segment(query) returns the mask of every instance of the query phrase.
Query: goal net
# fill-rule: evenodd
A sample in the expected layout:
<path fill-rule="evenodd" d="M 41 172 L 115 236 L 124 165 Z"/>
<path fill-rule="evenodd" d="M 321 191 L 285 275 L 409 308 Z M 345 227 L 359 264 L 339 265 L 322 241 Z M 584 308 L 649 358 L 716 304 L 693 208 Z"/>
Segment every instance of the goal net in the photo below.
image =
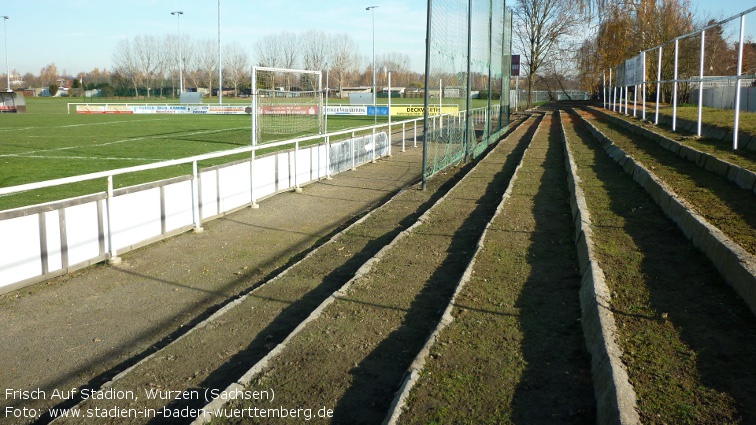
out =
<path fill-rule="evenodd" d="M 255 88 L 253 95 L 253 108 L 256 112 L 254 116 L 253 129 L 257 142 L 264 142 L 279 139 L 285 136 L 297 137 L 321 133 L 322 126 L 323 99 L 322 94 L 322 75 L 320 71 L 314 71 L 259 67 L 253 67 L 252 83 Z"/>

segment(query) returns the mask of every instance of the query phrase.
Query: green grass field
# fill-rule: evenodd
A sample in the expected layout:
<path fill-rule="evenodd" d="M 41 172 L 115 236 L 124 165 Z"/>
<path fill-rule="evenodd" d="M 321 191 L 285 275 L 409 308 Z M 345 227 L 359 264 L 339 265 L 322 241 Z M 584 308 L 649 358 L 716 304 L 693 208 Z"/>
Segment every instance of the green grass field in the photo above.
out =
<path fill-rule="evenodd" d="M 82 101 L 76 98 L 28 98 L 26 114 L 0 114 L 0 187 L 7 187 L 65 177 L 134 166 L 249 146 L 251 142 L 251 116 L 229 115 L 80 115 L 67 113 L 67 103 Z M 0 210 L 8 209 L 104 191 L 107 187 L 104 179 L 0 197 Z M 191 173 L 191 165 L 185 165 L 118 176 L 114 177 L 114 186 L 118 188 Z M 371 117 L 331 117 L 328 121 L 328 131 L 371 126 L 375 120 Z M 237 156 L 199 162 L 200 168 L 241 159 Z M 249 99 L 224 99 L 224 103 L 248 103 Z M 173 99 L 147 102 L 150 103 L 176 103 Z M 275 136 L 280 140 L 306 135 Z M 417 103 L 423 99 L 406 99 L 410 103 Z M 378 123 L 385 123 L 387 119 L 378 117 Z M 274 139 L 263 135 L 265 142 Z M 380 99 L 384 104 L 388 99 Z"/>

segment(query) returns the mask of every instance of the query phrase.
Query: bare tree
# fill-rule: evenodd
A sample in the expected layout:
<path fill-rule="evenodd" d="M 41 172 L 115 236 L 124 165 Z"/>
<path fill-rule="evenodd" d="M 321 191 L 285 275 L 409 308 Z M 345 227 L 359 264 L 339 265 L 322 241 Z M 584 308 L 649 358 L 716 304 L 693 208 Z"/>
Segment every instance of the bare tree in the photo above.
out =
<path fill-rule="evenodd" d="M 129 40 L 125 39 L 119 41 L 113 55 L 114 73 L 118 75 L 123 79 L 127 79 L 133 86 L 136 94 L 138 97 L 138 87 L 141 77 L 138 65 L 138 60 L 132 47 L 132 43 Z"/>
<path fill-rule="evenodd" d="M 147 96 L 150 97 L 150 91 L 154 89 L 155 83 L 159 77 L 162 81 L 161 75 L 165 65 L 165 59 L 164 50 L 155 36 L 136 36 L 132 46 L 138 72 L 142 75 L 147 91 Z"/>
<path fill-rule="evenodd" d="M 202 81 L 206 82 L 210 95 L 212 92 L 214 77 L 217 73 L 217 57 L 218 59 L 217 43 L 211 39 L 206 39 L 197 44 L 196 64 L 197 80 L 198 82 Z"/>
<path fill-rule="evenodd" d="M 281 50 L 277 40 L 277 36 L 273 35 L 268 35 L 258 41 L 255 46 L 257 65 L 265 67 L 277 67 L 281 65 Z"/>
<path fill-rule="evenodd" d="M 40 69 L 40 73 L 41 85 L 46 86 L 56 83 L 58 78 L 58 71 L 56 65 L 52 63 Z"/>
<path fill-rule="evenodd" d="M 329 68 L 336 78 L 338 85 L 339 92 L 341 92 L 349 75 L 355 71 L 360 60 L 357 46 L 353 39 L 346 33 L 342 33 L 330 37 L 329 44 Z"/>
<path fill-rule="evenodd" d="M 328 59 L 328 54 L 329 42 L 327 34 L 322 31 L 312 30 L 308 30 L 300 35 L 300 41 L 299 45 L 301 50 L 304 69 L 311 70 L 316 70 L 323 69 Z"/>
<path fill-rule="evenodd" d="M 290 69 L 295 69 L 298 64 L 300 50 L 299 45 L 299 38 L 295 33 L 287 32 L 282 32 L 278 37 L 277 42 L 280 46 L 281 62 L 282 67 Z"/>
<path fill-rule="evenodd" d="M 232 45 L 224 47 L 224 55 L 225 59 L 224 64 L 224 70 L 223 74 L 225 79 L 232 84 L 236 95 L 238 95 L 239 90 L 239 86 L 249 73 L 250 66 L 248 56 L 244 50 L 236 43 L 232 44 Z"/>
<path fill-rule="evenodd" d="M 532 106 L 532 95 L 535 76 L 557 47 L 560 40 L 570 36 L 578 26 L 580 19 L 581 3 L 575 1 L 555 0 L 517 0 L 515 6 L 516 21 L 514 35 L 514 39 L 524 57 L 522 64 L 528 78 L 528 106 Z"/>

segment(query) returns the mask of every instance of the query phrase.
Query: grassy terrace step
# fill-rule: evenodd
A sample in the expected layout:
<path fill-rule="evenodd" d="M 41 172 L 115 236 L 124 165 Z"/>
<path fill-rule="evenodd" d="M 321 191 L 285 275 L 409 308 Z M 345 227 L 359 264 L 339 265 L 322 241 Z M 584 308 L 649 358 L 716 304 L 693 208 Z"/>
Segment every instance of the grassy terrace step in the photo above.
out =
<path fill-rule="evenodd" d="M 599 262 L 612 295 L 612 305 L 619 334 L 618 339 L 630 380 L 635 390 L 642 421 L 649 424 L 724 423 L 754 423 L 756 415 L 756 320 L 742 300 L 726 284 L 708 260 L 684 237 L 644 191 L 606 153 L 575 116 L 565 115 L 564 124 L 578 168 L 593 226 L 593 237 Z"/>
<path fill-rule="evenodd" d="M 699 214 L 751 254 L 756 254 L 756 197 L 730 183 L 727 179 L 716 175 L 683 159 L 652 141 L 634 134 L 629 134 L 616 124 L 609 123 L 589 110 L 580 114 L 591 122 L 625 152 L 643 164 L 670 187 L 676 193 L 690 203 Z"/>
<path fill-rule="evenodd" d="M 595 423 L 595 404 L 590 374 L 590 363 L 582 335 L 579 300 L 580 279 L 574 245 L 561 135 L 558 121 L 549 113 L 527 150 L 510 196 L 489 228 L 482 249 L 476 258 L 472 276 L 458 296 L 452 313 L 454 320 L 441 333 L 418 383 L 412 391 L 407 408 L 397 423 L 497 423 Z"/>
<path fill-rule="evenodd" d="M 631 132 L 654 141 L 665 148 L 692 162 L 694 162 L 700 167 L 726 178 L 734 184 L 743 189 L 750 191 L 756 196 L 756 156 L 756 152 L 729 149 L 712 149 L 712 147 L 721 148 L 721 146 L 709 144 L 708 141 L 700 142 L 698 138 L 678 135 L 669 137 L 658 131 L 649 124 L 631 119 L 622 115 L 616 114 L 597 108 L 590 108 L 590 110 L 600 116 L 607 118 L 612 122 Z M 755 139 L 753 151 L 756 151 L 756 137 Z"/>
<path fill-rule="evenodd" d="M 678 126 L 677 131 L 673 132 L 667 125 L 653 125 L 654 115 L 653 111 L 647 112 L 646 121 L 642 120 L 640 111 L 637 112 L 637 117 L 629 116 L 603 108 L 595 107 L 601 111 L 652 131 L 665 137 L 679 142 L 694 149 L 713 155 L 720 159 L 747 169 L 756 170 L 756 141 L 747 149 L 743 148 L 744 140 L 740 140 L 740 146 L 738 150 L 732 150 L 732 137 L 731 133 L 722 138 L 707 137 L 705 131 L 701 138 L 697 138 L 695 129 L 690 131 Z M 704 118 L 716 123 L 722 127 L 732 127 L 734 118 L 734 111 L 707 109 Z M 740 129 L 742 134 L 751 138 L 750 134 L 756 134 L 756 113 L 746 113 L 741 113 Z M 686 115 L 690 116 L 690 108 L 680 108 L 680 112 L 685 111 Z M 698 120 L 694 112 L 692 120 Z M 667 117 L 671 121 L 671 115 Z M 707 121 L 702 124 L 707 125 Z"/>
<path fill-rule="evenodd" d="M 438 176 L 428 182 L 428 190 L 422 191 L 413 188 L 400 193 L 361 222 L 356 223 L 333 241 L 322 246 L 283 273 L 252 292 L 223 314 L 169 345 L 115 380 L 108 386 L 116 390 L 131 390 L 142 396 L 148 390 L 199 391 L 224 389 L 229 383 L 233 382 L 279 343 L 326 298 L 350 279 L 362 264 L 412 223 L 454 185 L 464 170 L 460 168 Z M 204 398 L 176 401 L 139 397 L 139 400 L 89 400 L 81 404 L 81 408 L 138 408 L 199 409 L 205 405 Z M 115 418 L 111 423 L 119 423 Z M 131 422 L 124 418 L 122 422 Z"/>
<path fill-rule="evenodd" d="M 475 245 L 499 202 L 529 139 L 516 136 L 525 132 L 532 133 L 535 127 L 531 121 L 498 144 L 430 213 L 413 231 L 397 242 L 369 272 L 355 281 L 346 295 L 340 296 L 323 311 L 322 315 L 289 341 L 286 347 L 251 384 L 250 388 L 272 388 L 276 390 L 276 405 L 295 407 L 329 408 L 334 410 L 333 423 L 381 423 L 408 367 L 436 324 L 473 254 Z M 255 407 L 254 403 L 247 402 L 243 407 Z"/>

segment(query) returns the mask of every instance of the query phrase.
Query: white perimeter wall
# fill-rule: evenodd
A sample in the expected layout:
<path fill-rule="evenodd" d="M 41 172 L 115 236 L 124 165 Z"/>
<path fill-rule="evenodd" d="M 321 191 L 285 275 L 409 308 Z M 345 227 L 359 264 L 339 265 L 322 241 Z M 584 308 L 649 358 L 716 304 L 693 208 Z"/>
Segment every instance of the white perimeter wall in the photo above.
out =
<path fill-rule="evenodd" d="M 188 176 L 117 190 L 109 201 L 104 193 L 52 203 L 0 212 L 0 294 L 110 258 L 111 243 L 117 254 L 130 250 L 190 229 L 194 226 L 194 203 L 202 221 L 210 219 L 250 204 L 253 196 L 257 200 L 327 177 L 328 149 L 324 144 L 292 151 L 286 151 L 257 158 L 252 166 L 249 160 L 200 170 L 197 183 Z M 372 135 L 331 144 L 330 152 L 341 158 L 330 166 L 332 175 L 344 170 L 338 163 L 353 162 L 342 157 L 347 150 L 355 156 L 354 164 L 359 165 L 372 159 Z M 377 133 L 376 158 L 388 153 L 387 133 Z M 112 229 L 108 228 L 108 207 Z M 195 183 L 198 200 L 194 201 Z M 250 189 L 254 180 L 254 192 Z"/>

